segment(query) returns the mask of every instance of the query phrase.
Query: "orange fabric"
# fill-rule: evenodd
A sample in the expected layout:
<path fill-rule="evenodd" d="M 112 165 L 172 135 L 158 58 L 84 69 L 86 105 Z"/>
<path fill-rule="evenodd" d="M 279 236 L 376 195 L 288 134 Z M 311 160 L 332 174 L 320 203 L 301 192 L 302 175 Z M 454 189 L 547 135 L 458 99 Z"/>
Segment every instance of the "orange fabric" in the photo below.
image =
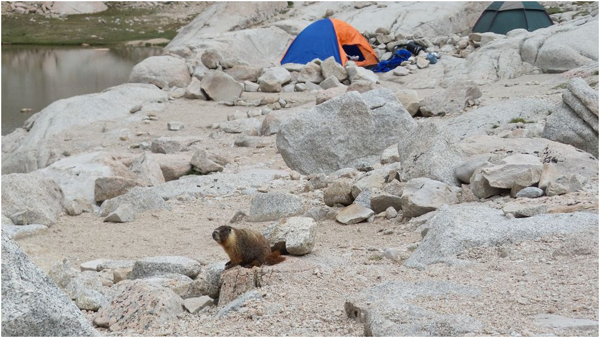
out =
<path fill-rule="evenodd" d="M 357 30 L 347 23 L 336 19 L 330 18 L 336 32 L 342 65 L 345 65 L 347 60 L 347 56 L 342 46 L 345 45 L 357 45 L 363 55 L 365 60 L 355 63 L 361 67 L 378 64 L 378 60 L 376 52 L 371 47 L 368 42 Z"/>

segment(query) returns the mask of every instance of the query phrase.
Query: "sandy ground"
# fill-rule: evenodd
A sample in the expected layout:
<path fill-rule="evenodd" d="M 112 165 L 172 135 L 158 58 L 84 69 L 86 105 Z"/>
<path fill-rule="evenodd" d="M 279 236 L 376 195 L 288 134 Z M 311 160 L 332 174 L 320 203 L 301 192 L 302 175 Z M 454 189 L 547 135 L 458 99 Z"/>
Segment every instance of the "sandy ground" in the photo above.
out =
<path fill-rule="evenodd" d="M 287 279 L 262 287 L 263 299 L 248 302 L 245 307 L 220 320 L 212 319 L 217 307 L 207 308 L 194 316 L 186 312 L 178 321 L 141 335 L 201 336 L 363 336 L 363 325 L 347 318 L 344 312 L 344 301 L 348 296 L 385 281 L 411 281 L 446 280 L 479 288 L 482 294 L 474 298 L 419 299 L 419 306 L 437 312 L 470 315 L 483 322 L 483 335 L 597 335 L 597 332 L 564 332 L 534 326 L 530 317 L 540 313 L 552 313 L 568 317 L 598 320 L 598 233 L 566 236 L 553 236 L 498 248 L 476 248 L 462 254 L 473 263 L 459 267 L 433 265 L 424 271 L 404 268 L 401 264 L 381 257 L 385 248 L 401 248 L 421 240 L 421 235 L 404 220 L 377 218 L 375 222 L 345 226 L 330 220 L 319 223 L 316 246 L 312 253 L 299 259 L 307 270 L 287 275 Z M 172 209 L 148 211 L 136 216 L 136 221 L 124 224 L 103 223 L 102 218 L 89 214 L 74 217 L 64 216 L 45 233 L 17 241 L 35 263 L 46 271 L 56 262 L 68 257 L 74 266 L 99 258 L 114 259 L 134 259 L 148 256 L 179 255 L 196 259 L 204 264 L 227 260 L 224 251 L 210 238 L 213 229 L 228 222 L 237 210 L 249 210 L 251 196 L 238 195 L 226 198 L 207 197 L 189 201 L 172 200 L 168 202 Z M 104 149 L 116 152 L 139 153 L 140 149 L 129 149 L 130 145 L 162 136 L 203 135 L 207 149 L 234 159 L 232 170 L 250 166 L 289 170 L 274 145 L 275 136 L 266 137 L 270 145 L 261 149 L 233 147 L 233 141 L 237 136 L 218 132 L 206 126 L 226 120 L 228 114 L 253 108 L 229 107 L 210 102 L 179 99 L 170 103 L 165 111 L 158 114 L 159 120 L 148 124 L 136 121 L 107 125 L 107 132 L 94 133 L 105 139 Z M 483 105 L 518 97 L 542 97 L 554 101 L 560 99 L 560 91 L 555 89 L 557 75 L 530 75 L 481 87 Z M 270 191 L 286 191 L 302 195 L 307 205 L 315 204 L 315 194 L 302 192 L 306 181 L 280 180 L 266 187 Z M 582 194 L 553 198 L 549 203 L 566 206 L 575 199 L 597 212 L 598 194 Z M 291 100 L 294 106 L 314 104 L 314 93 L 282 93 L 281 97 Z M 91 131 L 103 129 L 105 125 L 92 125 L 89 129 L 68 134 L 73 140 L 89 137 Z M 170 121 L 182 121 L 186 128 L 178 132 L 167 131 L 166 124 Z M 261 230 L 270 223 L 242 223 L 236 225 Z M 416 89 L 422 98 L 431 94 L 434 89 Z M 276 94 L 244 93 L 245 97 L 257 98 Z M 109 335 L 138 335 L 134 332 L 102 332 Z M 402 84 L 385 82 L 384 86 L 396 88 Z M 118 139 L 121 134 L 127 135 L 125 142 Z M 541 85 L 525 85 L 536 80 Z M 569 250 L 575 243 L 580 250 Z M 507 82 L 517 86 L 504 87 Z"/>

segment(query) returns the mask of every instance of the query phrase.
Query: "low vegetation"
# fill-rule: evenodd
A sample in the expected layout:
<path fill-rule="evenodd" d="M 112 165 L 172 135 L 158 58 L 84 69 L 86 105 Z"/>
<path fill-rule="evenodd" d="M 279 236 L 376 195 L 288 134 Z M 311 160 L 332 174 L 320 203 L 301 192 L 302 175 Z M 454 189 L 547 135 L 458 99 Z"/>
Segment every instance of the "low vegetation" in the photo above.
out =
<path fill-rule="evenodd" d="M 172 39 L 176 34 L 177 29 L 191 21 L 192 17 L 182 20 L 178 20 L 161 16 L 160 7 L 154 8 L 127 8 L 109 7 L 109 9 L 103 12 L 91 14 L 71 15 L 66 18 L 47 18 L 41 15 L 13 15 L 2 17 L 2 43 L 17 44 L 58 45 L 79 45 L 83 44 L 96 45 L 115 45 L 134 40 L 146 40 L 160 38 Z"/>

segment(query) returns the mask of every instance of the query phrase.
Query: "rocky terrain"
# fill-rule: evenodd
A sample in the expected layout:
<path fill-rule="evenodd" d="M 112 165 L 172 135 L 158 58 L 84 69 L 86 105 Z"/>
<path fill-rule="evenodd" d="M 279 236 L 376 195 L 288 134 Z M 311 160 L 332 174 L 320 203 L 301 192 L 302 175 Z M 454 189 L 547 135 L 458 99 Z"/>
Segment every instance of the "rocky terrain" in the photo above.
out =
<path fill-rule="evenodd" d="M 469 32 L 486 3 L 297 2 L 213 3 L 180 31 L 160 56 L 151 57 L 134 66 L 128 83 L 97 93 L 55 101 L 2 140 L 2 335 L 215 336 L 598 336 L 598 4 L 585 2 L 547 2 L 556 25 L 532 32 L 517 29 L 505 35 Z M 302 65 L 278 63 L 293 37 L 314 20 L 329 16 L 345 20 L 362 32 L 383 59 L 406 41 L 418 41 L 425 49 L 391 72 L 377 74 L 348 62 L 343 67 L 331 58 Z M 210 235 L 220 225 L 255 229 L 263 233 L 273 247 L 285 254 L 286 261 L 271 267 L 223 269 L 228 257 Z M 436 63 L 430 63 L 429 52 L 441 56 Z"/>

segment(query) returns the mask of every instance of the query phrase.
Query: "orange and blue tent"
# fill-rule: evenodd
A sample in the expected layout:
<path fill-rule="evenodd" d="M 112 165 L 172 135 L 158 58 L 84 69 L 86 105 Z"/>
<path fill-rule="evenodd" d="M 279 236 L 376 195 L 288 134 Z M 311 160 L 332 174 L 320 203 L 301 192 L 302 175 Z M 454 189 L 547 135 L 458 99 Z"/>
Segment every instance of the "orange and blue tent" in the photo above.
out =
<path fill-rule="evenodd" d="M 365 66 L 376 65 L 378 61 L 377 55 L 368 42 L 356 29 L 347 23 L 337 19 L 329 18 L 316 21 L 308 26 L 294 39 L 281 61 L 281 64 L 292 63 L 306 64 L 315 59 L 324 60 L 333 56 L 338 63 L 344 65 L 348 60 L 348 56 L 359 56 L 355 62 L 359 66 Z"/>

